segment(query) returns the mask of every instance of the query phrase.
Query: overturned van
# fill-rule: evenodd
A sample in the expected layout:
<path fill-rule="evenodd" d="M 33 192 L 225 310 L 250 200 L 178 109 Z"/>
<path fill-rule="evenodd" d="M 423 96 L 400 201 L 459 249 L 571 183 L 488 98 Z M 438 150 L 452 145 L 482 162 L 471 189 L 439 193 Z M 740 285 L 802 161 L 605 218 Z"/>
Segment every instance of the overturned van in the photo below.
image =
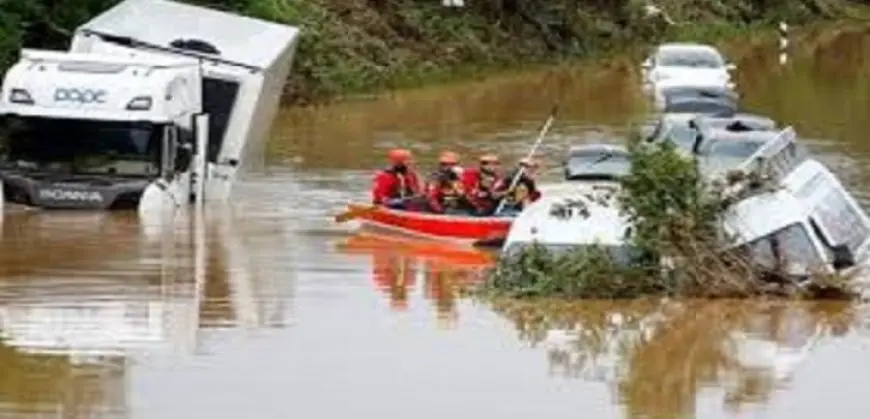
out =
<path fill-rule="evenodd" d="M 827 167 L 801 152 L 793 137 L 783 137 L 764 146 L 742 170 L 760 172 L 779 187 L 740 199 L 729 208 L 723 226 L 724 232 L 734 238 L 734 245 L 744 249 L 755 262 L 763 266 L 796 278 L 804 278 L 816 273 L 850 273 L 868 262 L 868 246 L 870 242 L 870 218 L 839 180 Z"/>

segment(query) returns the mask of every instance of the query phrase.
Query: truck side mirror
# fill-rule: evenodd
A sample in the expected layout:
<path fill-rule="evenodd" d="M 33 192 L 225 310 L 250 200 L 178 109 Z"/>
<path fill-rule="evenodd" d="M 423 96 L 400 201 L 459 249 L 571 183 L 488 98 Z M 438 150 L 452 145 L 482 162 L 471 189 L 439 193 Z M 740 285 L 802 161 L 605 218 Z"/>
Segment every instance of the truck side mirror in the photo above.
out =
<path fill-rule="evenodd" d="M 727 63 L 725 66 L 726 70 L 731 71 L 733 71 L 737 69 L 737 68 L 736 64 L 732 63 Z"/>
<path fill-rule="evenodd" d="M 854 256 L 849 248 L 847 244 L 840 244 L 831 247 L 833 258 L 832 264 L 834 269 L 838 271 L 844 269 L 851 267 L 855 265 L 855 261 Z"/>
<path fill-rule="evenodd" d="M 647 59 L 641 63 L 641 68 L 645 70 L 650 70 L 648 69 L 652 68 L 652 64 L 651 60 Z"/>

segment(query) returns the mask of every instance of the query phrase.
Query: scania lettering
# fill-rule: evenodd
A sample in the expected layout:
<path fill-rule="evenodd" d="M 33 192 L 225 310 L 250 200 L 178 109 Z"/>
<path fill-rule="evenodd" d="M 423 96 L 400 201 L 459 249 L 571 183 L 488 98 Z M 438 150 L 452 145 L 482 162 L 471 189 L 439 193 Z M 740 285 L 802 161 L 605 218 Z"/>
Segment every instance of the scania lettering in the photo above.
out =
<path fill-rule="evenodd" d="M 106 90 L 76 89 L 59 88 L 55 90 L 54 97 L 55 102 L 73 102 L 83 104 L 97 103 L 101 104 L 105 103 Z"/>
<path fill-rule="evenodd" d="M 192 203 L 198 206 L 208 201 L 227 201 L 239 169 L 263 162 L 266 142 L 294 58 L 299 32 L 297 28 L 167 0 L 123 0 L 75 30 L 69 51 L 22 49 L 19 61 L 6 71 L 0 91 L 0 131 L 4 139 L 4 154 L 0 159 L 1 202 L 52 209 L 137 210 L 141 215 Z"/>
<path fill-rule="evenodd" d="M 89 191 L 63 190 L 61 189 L 43 189 L 38 192 L 41 199 L 61 200 L 86 201 L 101 203 L 103 199 L 102 195 L 97 192 Z"/>

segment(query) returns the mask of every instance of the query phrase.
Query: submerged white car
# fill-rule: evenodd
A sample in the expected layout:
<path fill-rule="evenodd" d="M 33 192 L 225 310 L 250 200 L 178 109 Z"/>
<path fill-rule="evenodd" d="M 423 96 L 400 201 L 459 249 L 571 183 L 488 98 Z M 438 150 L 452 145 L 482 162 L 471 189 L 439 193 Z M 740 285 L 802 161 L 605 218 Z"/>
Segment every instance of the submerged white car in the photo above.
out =
<path fill-rule="evenodd" d="M 642 64 L 642 69 L 644 89 L 649 92 L 666 87 L 682 86 L 715 87 L 734 89 L 735 85 L 732 80 L 731 71 L 737 69 L 735 65 L 727 62 L 721 53 L 714 47 L 708 45 L 691 43 L 668 43 L 658 46 Z"/>

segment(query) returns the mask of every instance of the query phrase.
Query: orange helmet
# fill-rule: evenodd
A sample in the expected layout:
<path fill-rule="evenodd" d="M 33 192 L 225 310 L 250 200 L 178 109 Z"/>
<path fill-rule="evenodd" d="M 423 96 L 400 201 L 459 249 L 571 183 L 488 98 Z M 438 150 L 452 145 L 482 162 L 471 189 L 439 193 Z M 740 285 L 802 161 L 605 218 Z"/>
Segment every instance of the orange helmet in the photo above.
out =
<path fill-rule="evenodd" d="M 485 154 L 481 156 L 480 155 L 479 162 L 482 163 L 498 163 L 499 159 L 497 155 L 493 154 Z"/>
<path fill-rule="evenodd" d="M 412 153 L 406 149 L 392 149 L 388 154 L 389 161 L 393 164 L 404 164 L 409 162 L 412 157 Z"/>
<path fill-rule="evenodd" d="M 444 164 L 459 164 L 459 155 L 456 153 L 448 151 L 443 151 L 439 157 L 439 163 Z"/>

